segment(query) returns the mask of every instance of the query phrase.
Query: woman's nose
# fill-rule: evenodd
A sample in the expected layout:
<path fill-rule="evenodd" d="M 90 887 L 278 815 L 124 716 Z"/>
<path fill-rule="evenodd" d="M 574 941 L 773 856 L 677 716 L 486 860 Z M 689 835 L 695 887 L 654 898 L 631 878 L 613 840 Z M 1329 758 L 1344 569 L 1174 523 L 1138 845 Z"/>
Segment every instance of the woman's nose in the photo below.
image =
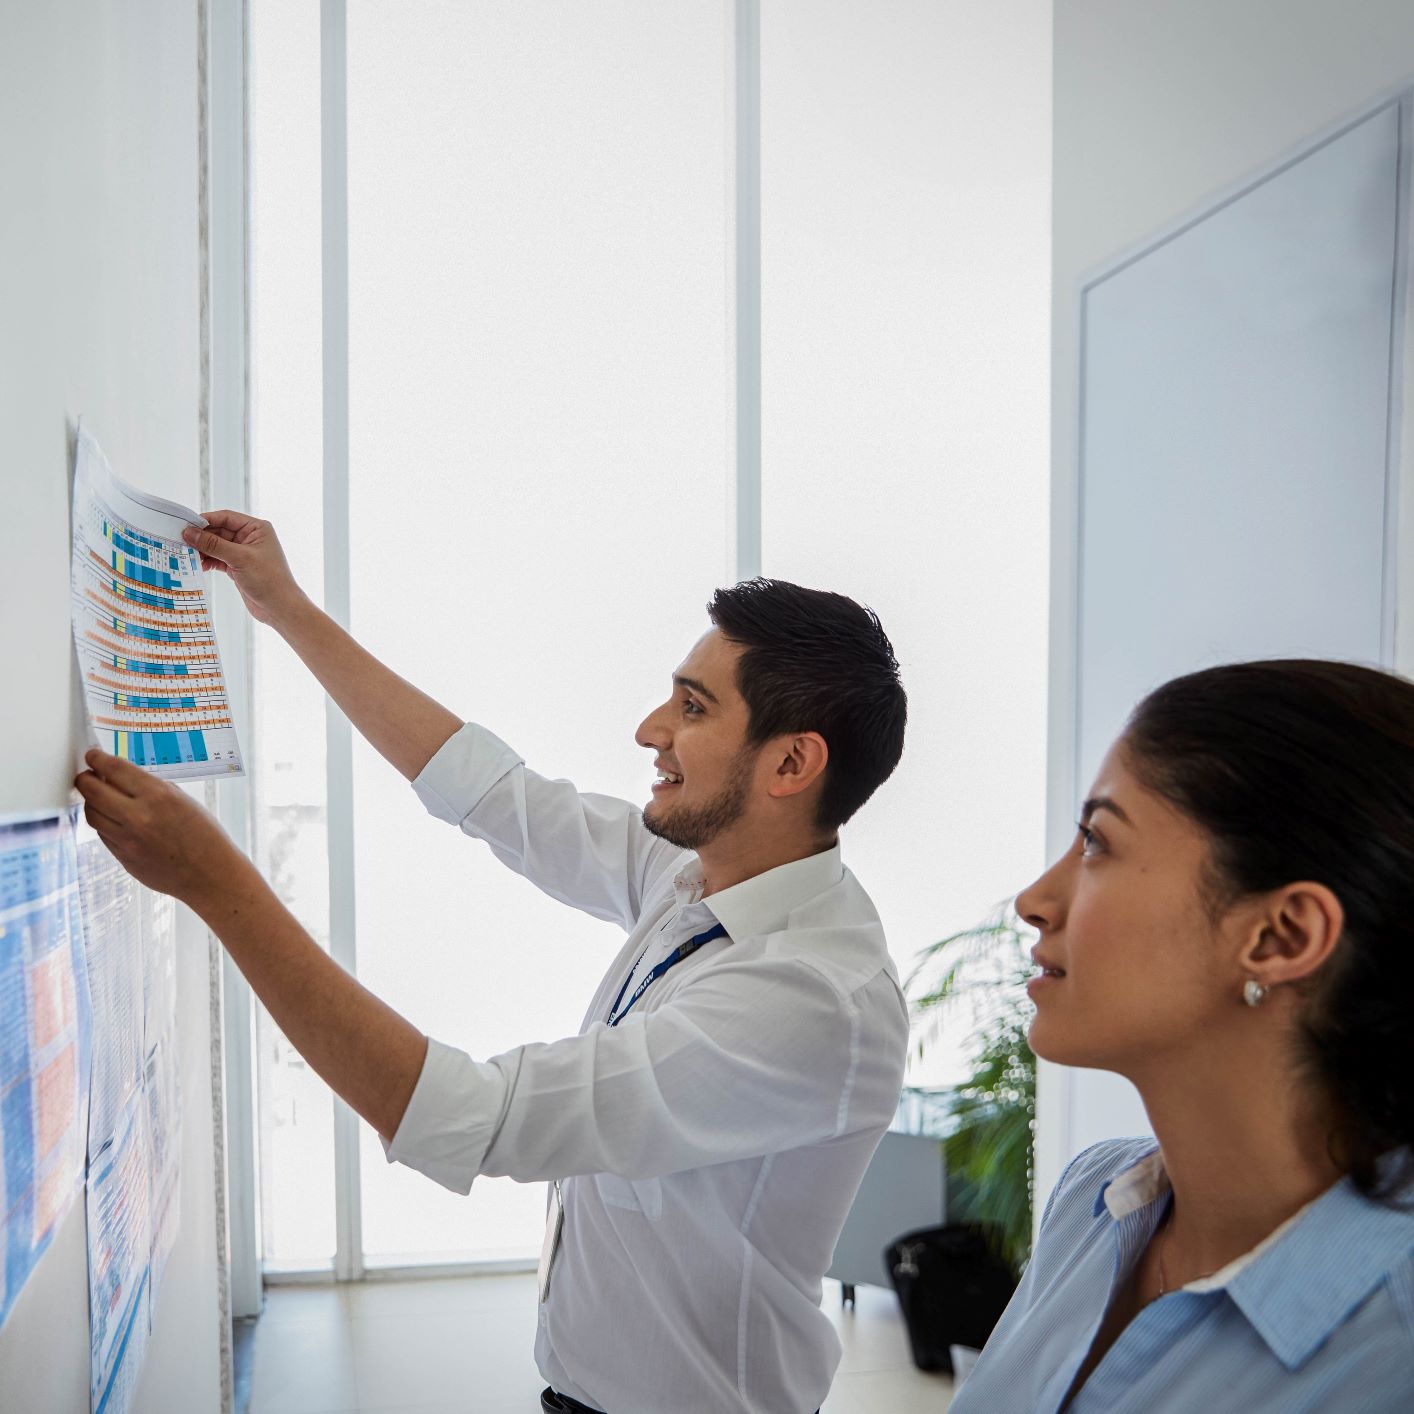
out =
<path fill-rule="evenodd" d="M 1057 927 L 1063 915 L 1063 906 L 1059 884 L 1064 860 L 1062 859 L 1025 888 L 1016 897 L 1014 907 L 1019 917 L 1032 927 L 1043 931 L 1052 930 Z"/>

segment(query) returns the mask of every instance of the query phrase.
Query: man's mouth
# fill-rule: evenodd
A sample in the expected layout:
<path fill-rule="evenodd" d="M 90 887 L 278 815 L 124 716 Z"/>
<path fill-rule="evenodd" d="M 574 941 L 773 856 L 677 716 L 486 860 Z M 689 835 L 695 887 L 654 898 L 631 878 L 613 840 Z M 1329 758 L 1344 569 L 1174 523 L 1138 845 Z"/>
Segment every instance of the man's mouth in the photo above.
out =
<path fill-rule="evenodd" d="M 682 784 L 683 779 L 682 775 L 664 770 L 659 770 L 652 787 L 654 794 L 662 793 L 678 787 Z"/>

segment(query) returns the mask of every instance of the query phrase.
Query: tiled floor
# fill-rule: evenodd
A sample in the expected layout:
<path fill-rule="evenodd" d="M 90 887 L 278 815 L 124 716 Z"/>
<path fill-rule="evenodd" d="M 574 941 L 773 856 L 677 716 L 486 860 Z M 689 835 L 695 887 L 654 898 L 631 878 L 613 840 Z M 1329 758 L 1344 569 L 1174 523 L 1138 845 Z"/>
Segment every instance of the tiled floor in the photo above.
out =
<path fill-rule="evenodd" d="M 271 1289 L 255 1332 L 250 1414 L 536 1414 L 542 1381 L 533 1362 L 536 1296 L 534 1274 Z M 823 1414 L 942 1414 L 950 1401 L 951 1381 L 917 1372 L 910 1360 L 904 1327 L 892 1292 L 860 1286 L 856 1311 L 841 1308 L 838 1284 L 827 1281 L 823 1305 L 839 1329 L 845 1352 Z"/>

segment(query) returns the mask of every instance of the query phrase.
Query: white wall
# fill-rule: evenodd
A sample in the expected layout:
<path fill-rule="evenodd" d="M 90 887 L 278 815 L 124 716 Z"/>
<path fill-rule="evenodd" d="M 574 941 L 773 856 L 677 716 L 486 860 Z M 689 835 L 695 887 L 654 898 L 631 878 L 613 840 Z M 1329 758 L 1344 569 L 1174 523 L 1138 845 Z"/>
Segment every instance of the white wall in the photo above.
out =
<path fill-rule="evenodd" d="M 1075 510 L 1078 389 L 1078 296 L 1081 279 L 1363 107 L 1380 94 L 1414 78 L 1414 8 L 1404 0 L 1367 0 L 1358 6 L 1319 0 L 1057 0 L 1054 16 L 1053 322 L 1052 331 L 1052 600 L 1048 845 L 1052 857 L 1071 839 L 1078 792 L 1088 783 L 1071 779 L 1074 732 Z M 1038 1117 L 1037 1190 L 1048 1193 L 1073 1132 L 1119 1132 L 1136 1118 L 1126 1087 L 1112 1078 L 1088 1072 L 1063 1073 L 1043 1065 Z"/>
<path fill-rule="evenodd" d="M 6 511 L 0 647 L 7 685 L 1 719 L 7 744 L 0 782 L 0 813 L 64 808 L 73 771 L 68 583 L 68 456 L 65 422 L 83 412 L 116 468 L 155 491 L 192 503 L 198 497 L 199 317 L 198 233 L 197 4 L 154 0 L 10 0 L 0 14 L 0 311 L 0 494 Z M 207 937 L 190 915 L 179 915 L 178 1007 L 183 1085 L 181 1231 L 161 1291 L 137 1409 L 203 1414 L 220 1406 L 220 1331 L 214 1195 Z M 86 1414 L 88 1407 L 87 1281 L 82 1203 L 77 1201 L 0 1332 L 0 1408 L 35 1414 Z"/>
<path fill-rule="evenodd" d="M 984 919 L 1033 879 L 1043 863 L 1046 665 L 1050 0 L 768 0 L 762 7 L 762 561 L 765 574 L 844 592 L 875 608 L 892 638 L 910 700 L 906 751 L 897 772 L 843 832 L 845 858 L 877 904 L 901 977 L 913 971 L 920 948 Z M 963 1012 L 950 1016 L 909 1070 L 912 1084 L 944 1083 L 964 1075 L 972 1037 Z"/>

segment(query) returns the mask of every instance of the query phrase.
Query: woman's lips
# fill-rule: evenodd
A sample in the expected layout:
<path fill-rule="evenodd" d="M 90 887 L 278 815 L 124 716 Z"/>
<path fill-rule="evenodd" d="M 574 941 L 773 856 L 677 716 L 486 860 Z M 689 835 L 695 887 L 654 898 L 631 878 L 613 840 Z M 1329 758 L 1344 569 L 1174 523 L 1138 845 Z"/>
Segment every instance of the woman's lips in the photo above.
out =
<path fill-rule="evenodd" d="M 1066 970 L 1041 955 L 1039 946 L 1032 949 L 1031 954 L 1033 961 L 1039 970 L 1039 975 L 1029 980 L 1027 984 L 1028 994 L 1034 997 L 1038 991 L 1044 991 L 1047 987 L 1065 979 Z"/>
<path fill-rule="evenodd" d="M 1037 994 L 1065 979 L 1066 972 L 1062 969 L 1042 965 L 1042 971 L 1027 982 L 1027 993 L 1034 998 Z"/>

